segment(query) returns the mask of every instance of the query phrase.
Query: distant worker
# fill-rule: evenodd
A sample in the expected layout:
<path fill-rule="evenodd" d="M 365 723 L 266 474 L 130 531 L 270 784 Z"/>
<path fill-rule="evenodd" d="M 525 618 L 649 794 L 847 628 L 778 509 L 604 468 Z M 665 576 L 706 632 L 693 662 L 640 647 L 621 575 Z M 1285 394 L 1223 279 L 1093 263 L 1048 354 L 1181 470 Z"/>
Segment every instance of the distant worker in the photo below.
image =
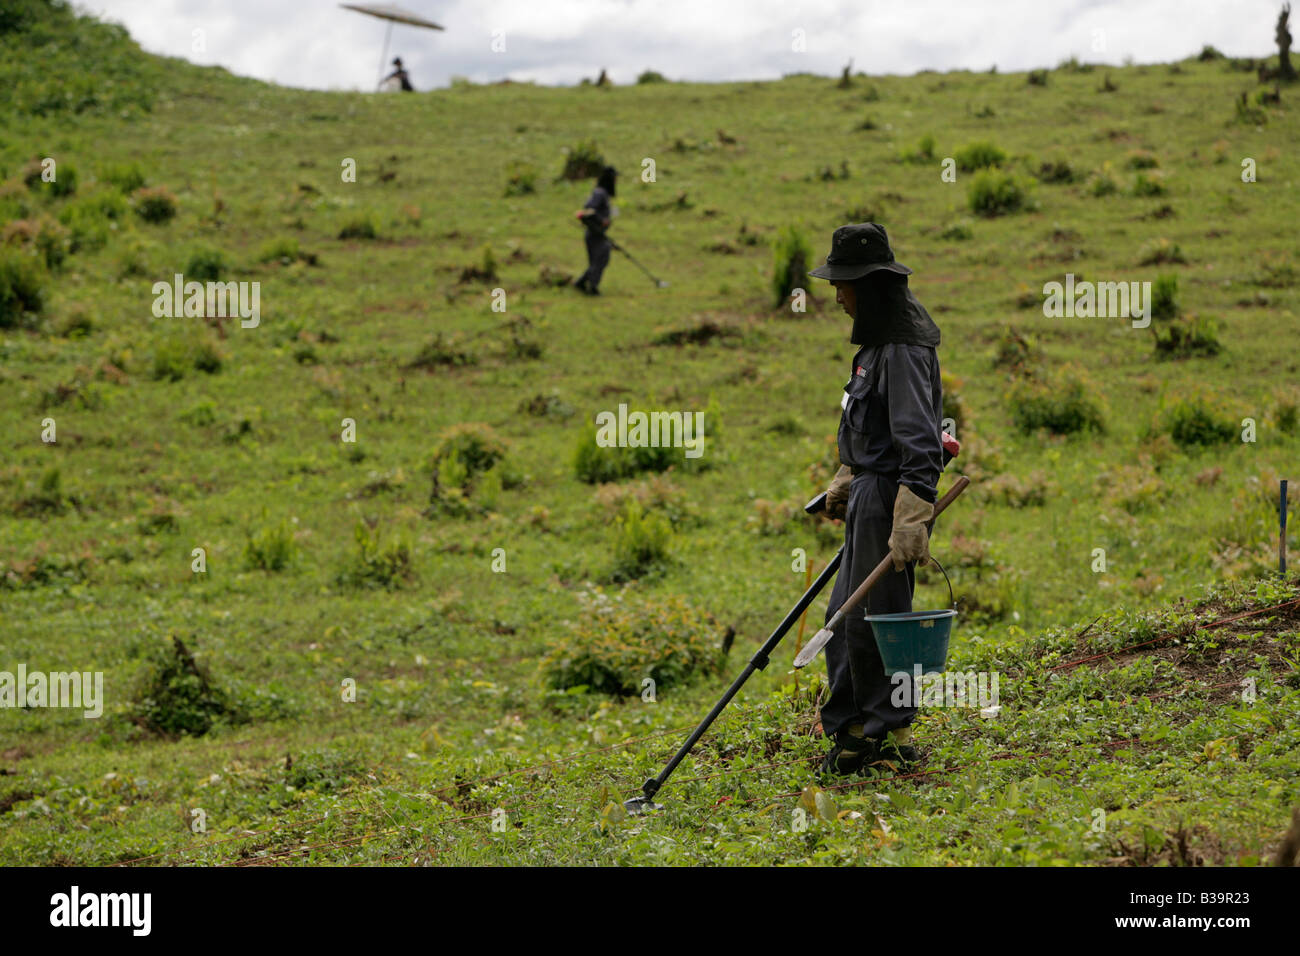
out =
<path fill-rule="evenodd" d="M 576 212 L 576 217 L 581 220 L 586 228 L 585 240 L 588 259 L 588 268 L 574 284 L 581 291 L 589 295 L 599 295 L 599 284 L 603 273 L 609 262 L 612 244 L 606 234 L 614 214 L 610 201 L 615 194 L 617 172 L 612 166 L 606 166 L 597 177 L 596 184 L 584 207 Z"/>
<path fill-rule="evenodd" d="M 410 82 L 409 77 L 403 66 L 400 58 L 396 58 L 391 62 L 395 70 L 381 82 L 381 89 L 386 90 L 415 91 Z"/>

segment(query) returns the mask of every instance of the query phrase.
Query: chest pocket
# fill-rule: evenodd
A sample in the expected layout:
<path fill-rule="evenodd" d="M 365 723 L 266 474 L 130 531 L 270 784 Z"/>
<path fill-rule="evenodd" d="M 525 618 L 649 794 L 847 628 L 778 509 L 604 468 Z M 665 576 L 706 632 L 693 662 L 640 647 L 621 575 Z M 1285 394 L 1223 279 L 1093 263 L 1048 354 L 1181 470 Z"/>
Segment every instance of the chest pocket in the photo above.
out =
<path fill-rule="evenodd" d="M 863 375 L 854 375 L 844 387 L 844 393 L 841 401 L 845 423 L 855 431 L 864 432 L 868 431 L 868 414 L 872 402 L 878 399 L 873 395 L 876 378 L 870 369 Z"/>

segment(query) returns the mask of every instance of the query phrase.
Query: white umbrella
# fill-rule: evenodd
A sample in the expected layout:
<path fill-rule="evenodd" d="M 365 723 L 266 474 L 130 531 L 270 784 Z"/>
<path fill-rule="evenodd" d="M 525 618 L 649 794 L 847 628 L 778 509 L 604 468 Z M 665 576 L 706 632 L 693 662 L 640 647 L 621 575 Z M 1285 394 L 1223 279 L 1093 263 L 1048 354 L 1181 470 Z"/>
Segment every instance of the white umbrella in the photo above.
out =
<path fill-rule="evenodd" d="M 398 23 L 443 31 L 444 27 L 393 4 L 354 4 L 342 3 L 341 7 L 383 19 L 388 21 L 380 64 L 380 79 L 382 83 L 393 24 Z"/>

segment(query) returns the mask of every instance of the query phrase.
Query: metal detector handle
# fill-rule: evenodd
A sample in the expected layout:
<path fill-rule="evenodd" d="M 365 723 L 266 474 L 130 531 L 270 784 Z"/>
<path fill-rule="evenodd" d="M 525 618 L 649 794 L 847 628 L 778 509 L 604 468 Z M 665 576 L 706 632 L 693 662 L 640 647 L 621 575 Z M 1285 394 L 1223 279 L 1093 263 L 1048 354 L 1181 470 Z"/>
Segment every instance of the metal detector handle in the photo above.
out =
<path fill-rule="evenodd" d="M 893 570 L 892 554 L 887 554 L 871 573 L 845 601 L 830 620 L 824 626 L 823 630 L 832 631 L 837 627 L 846 615 L 860 603 L 875 584 L 886 574 Z M 971 481 L 965 476 L 959 476 L 955 481 L 953 487 L 936 503 L 933 515 L 935 519 L 963 492 Z"/>
<path fill-rule="evenodd" d="M 755 653 L 744 670 L 735 680 L 709 713 L 695 729 L 663 769 L 658 776 L 645 781 L 642 787 L 644 801 L 651 801 L 681 761 L 686 756 L 748 679 L 755 671 L 764 669 L 770 661 L 770 655 L 788 631 L 799 619 L 837 572 L 843 557 L 842 546 L 812 584 L 764 643 Z"/>
<path fill-rule="evenodd" d="M 824 491 L 804 505 L 804 510 L 808 514 L 816 514 L 825 510 L 826 504 L 826 500 L 828 492 Z"/>

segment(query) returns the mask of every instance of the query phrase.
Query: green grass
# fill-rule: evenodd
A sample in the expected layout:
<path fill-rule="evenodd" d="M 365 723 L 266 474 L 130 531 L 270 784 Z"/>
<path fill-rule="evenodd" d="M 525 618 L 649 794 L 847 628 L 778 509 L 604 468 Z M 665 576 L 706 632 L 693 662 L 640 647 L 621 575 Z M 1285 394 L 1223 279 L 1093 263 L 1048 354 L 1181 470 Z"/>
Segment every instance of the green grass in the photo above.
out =
<path fill-rule="evenodd" d="M 2 32 L 0 206 L 6 222 L 48 217 L 72 231 L 72 253 L 0 327 L 1 669 L 104 670 L 107 702 L 99 721 L 53 709 L 0 712 L 0 863 L 105 863 L 150 855 L 221 863 L 326 842 L 307 862 L 564 863 L 1056 863 L 1259 862 L 1282 833 L 1296 796 L 1296 617 L 1257 618 L 1218 649 L 1183 634 L 1192 658 L 1160 650 L 1052 675 L 1052 662 L 1176 631 L 1193 615 L 1186 606 L 1145 623 L 1138 613 L 1211 594 L 1221 610 L 1295 593 L 1254 583 L 1274 562 L 1276 482 L 1300 456 L 1300 436 L 1274 420 L 1298 362 L 1280 338 L 1296 325 L 1297 133 L 1286 98 L 1262 127 L 1237 123 L 1233 101 L 1254 80 L 1215 61 L 1113 68 L 1114 93 L 1088 74 L 1054 70 L 1044 88 L 1015 73 L 872 77 L 874 130 L 862 131 L 863 91 L 809 75 L 768 83 L 649 83 L 612 89 L 469 85 L 403 97 L 290 90 L 140 53 L 119 31 L 55 18 L 32 34 Z M 916 735 L 946 786 L 928 776 L 833 792 L 842 819 L 791 832 L 791 815 L 818 751 L 809 675 L 791 676 L 786 648 L 754 679 L 664 793 L 667 813 L 648 822 L 621 821 L 610 807 L 655 770 L 722 689 L 709 673 L 644 700 L 550 687 L 538 665 L 568 635 L 596 583 L 644 602 L 687 600 L 735 632 L 725 672 L 737 671 L 803 589 L 792 550 L 822 566 L 841 532 L 796 511 L 832 473 L 839 395 L 853 347 L 829 285 L 807 279 L 808 312 L 772 309 L 772 241 L 791 226 L 810 238 L 819 263 L 846 208 L 877 207 L 915 290 L 944 331 L 939 358 L 964 403 L 962 470 L 976 483 L 939 525 L 933 545 L 963 603 L 952 658 L 1003 673 L 1003 713 L 991 721 L 946 709 L 925 710 Z M 653 475 L 692 520 L 672 519 L 672 560 L 624 586 L 606 583 L 616 556 L 607 491 L 578 479 L 573 454 L 595 413 L 631 408 L 712 411 L 705 458 Z M 1179 308 L 1218 319 L 1220 354 L 1162 361 L 1149 334 L 1120 319 L 1043 319 L 1039 289 L 1068 272 L 1093 281 L 1177 279 Z M 1105 433 L 1021 434 L 1005 397 L 1017 374 L 993 366 L 1008 324 L 1033 337 L 1046 382 L 1068 364 L 1085 368 L 1109 411 Z M 561 180 L 566 148 L 588 141 L 621 170 L 615 235 L 671 287 L 661 290 L 617 256 L 596 300 L 538 280 L 543 267 L 581 272 L 585 253 L 572 216 L 591 184 Z M 141 689 L 169 635 L 181 638 L 238 719 L 214 711 L 205 734 L 164 737 L 139 721 Z M 261 325 L 154 316 L 152 289 L 196 258 L 219 263 L 222 280 L 261 282 Z M 1077 176 L 1036 185 L 1028 208 L 967 220 L 968 173 L 943 182 L 942 159 L 977 141 L 998 145 L 1002 172 L 1023 181 L 1064 155 Z M 486 423 L 505 446 L 488 473 L 458 479 L 457 507 L 434 507 L 435 457 L 444 428 Z M 1257 442 L 1178 446 L 1157 427 L 1209 381 L 1214 419 L 1257 422 Z M 24 185 L 23 166 L 46 155 L 78 173 L 72 196 Z M 147 222 L 121 193 L 138 182 L 176 197 L 176 217 Z M 1159 161 L 1161 195 L 1136 195 L 1127 157 L 1139 150 Z M 655 734 L 651 741 L 480 784 L 454 785 Z M 1250 675 L 1266 690 L 1249 706 L 1208 685 Z M 993 482 L 1031 477 L 1044 494 L 992 494 Z M 502 195 L 521 163 L 538 170 L 534 191 Z M 947 603 L 941 576 L 919 585 L 917 607 Z M 1088 176 L 1105 168 L 1120 188 L 1095 197 Z M 847 161 L 851 176 L 822 181 L 811 173 Z M 493 832 L 491 811 L 514 806 L 510 827 Z M 1240 182 L 1243 158 L 1258 161 L 1258 183 Z M 645 156 L 657 159 L 657 182 L 636 175 Z M 899 160 L 930 136 L 934 155 Z M 207 834 L 191 833 L 192 809 L 205 811 Z M 488 249 L 497 278 L 475 281 Z M 55 419 L 58 442 L 41 442 L 44 419 Z"/>

